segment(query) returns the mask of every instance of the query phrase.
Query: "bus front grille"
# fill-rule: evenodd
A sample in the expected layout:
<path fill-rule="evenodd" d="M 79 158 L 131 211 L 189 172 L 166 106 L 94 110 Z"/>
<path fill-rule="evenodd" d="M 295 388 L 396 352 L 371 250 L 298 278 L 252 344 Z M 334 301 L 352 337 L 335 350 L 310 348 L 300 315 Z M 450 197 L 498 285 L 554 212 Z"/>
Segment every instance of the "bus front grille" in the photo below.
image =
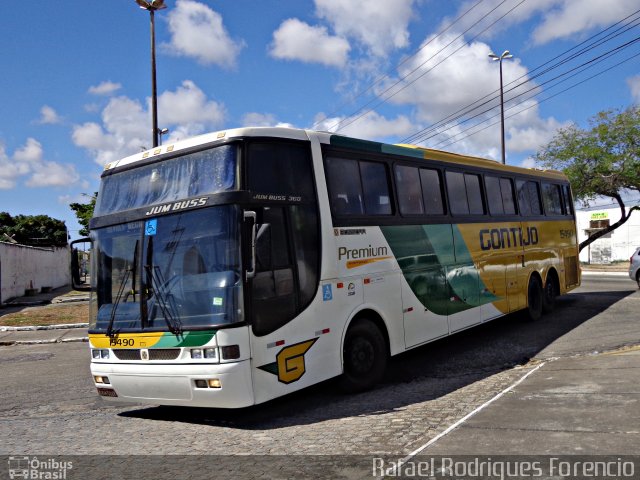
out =
<path fill-rule="evenodd" d="M 113 354 L 120 360 L 140 360 L 141 358 L 139 349 L 113 349 Z"/>
<path fill-rule="evenodd" d="M 160 361 L 175 360 L 180 356 L 181 349 L 177 348 L 171 349 L 148 349 L 148 360 L 155 360 Z M 130 361 L 137 360 L 142 360 L 140 349 L 113 349 L 114 356 L 120 360 Z"/>
<path fill-rule="evenodd" d="M 173 360 L 177 359 L 180 354 L 181 349 L 180 351 L 179 347 L 174 349 L 149 349 L 149 360 Z"/>

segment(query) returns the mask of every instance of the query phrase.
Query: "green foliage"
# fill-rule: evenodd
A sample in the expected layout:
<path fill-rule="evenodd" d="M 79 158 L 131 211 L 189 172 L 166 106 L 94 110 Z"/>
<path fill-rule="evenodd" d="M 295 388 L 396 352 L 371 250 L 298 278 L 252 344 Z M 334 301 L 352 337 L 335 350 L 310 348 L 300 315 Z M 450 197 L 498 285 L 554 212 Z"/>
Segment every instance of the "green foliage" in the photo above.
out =
<path fill-rule="evenodd" d="M 622 111 L 618 110 L 603 111 L 590 119 L 588 129 L 581 129 L 574 125 L 560 130 L 549 144 L 536 154 L 536 160 L 545 167 L 563 171 L 570 180 L 574 197 L 587 204 L 598 196 L 604 196 L 612 198 L 617 202 L 621 210 L 621 219 L 596 233 L 580 244 L 580 250 L 597 239 L 624 224 L 634 210 L 640 210 L 637 206 L 627 209 L 623 199 L 624 192 L 640 192 L 640 106 L 634 106 Z"/>
<path fill-rule="evenodd" d="M 634 106 L 623 111 L 613 110 L 601 112 L 590 119 L 590 128 L 583 130 L 574 125 L 559 130 L 553 140 L 536 155 L 536 160 L 546 167 L 563 171 L 569 177 L 575 198 L 587 202 L 598 196 L 607 196 L 617 199 L 624 190 L 632 190 L 640 192 L 640 106 Z"/>
<path fill-rule="evenodd" d="M 93 215 L 94 210 L 97 197 L 97 192 L 95 192 L 88 204 L 77 203 L 73 203 L 69 205 L 71 209 L 75 212 L 78 222 L 83 228 L 79 232 L 80 235 L 85 236 L 89 236 L 89 222 Z"/>
<path fill-rule="evenodd" d="M 5 234 L 20 244 L 35 246 L 62 246 L 67 245 L 67 232 L 65 222 L 50 217 L 46 215 L 17 215 L 13 217 L 8 212 L 0 212 L 0 240 L 6 239 L 3 234 Z"/>

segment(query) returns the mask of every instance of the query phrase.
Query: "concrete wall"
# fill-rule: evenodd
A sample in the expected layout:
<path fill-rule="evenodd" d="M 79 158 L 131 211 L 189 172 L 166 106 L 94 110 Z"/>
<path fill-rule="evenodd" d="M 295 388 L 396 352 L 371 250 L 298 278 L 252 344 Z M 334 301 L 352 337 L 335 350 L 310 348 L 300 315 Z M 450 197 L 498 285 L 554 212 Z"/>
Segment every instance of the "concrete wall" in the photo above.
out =
<path fill-rule="evenodd" d="M 4 303 L 10 299 L 24 295 L 27 288 L 34 288 L 39 290 L 43 287 L 56 288 L 71 284 L 70 263 L 70 253 L 68 247 L 39 248 L 0 242 L 0 303 Z"/>
<path fill-rule="evenodd" d="M 616 261 L 628 261 L 636 248 L 640 246 L 640 212 L 634 211 L 626 223 L 609 234 L 597 240 L 580 252 L 580 261 L 595 264 L 604 264 Z M 576 211 L 576 215 L 579 243 L 587 238 L 586 231 L 589 227 L 591 219 L 600 219 L 607 218 L 611 225 L 621 218 L 621 212 L 619 208 L 591 208 Z"/>

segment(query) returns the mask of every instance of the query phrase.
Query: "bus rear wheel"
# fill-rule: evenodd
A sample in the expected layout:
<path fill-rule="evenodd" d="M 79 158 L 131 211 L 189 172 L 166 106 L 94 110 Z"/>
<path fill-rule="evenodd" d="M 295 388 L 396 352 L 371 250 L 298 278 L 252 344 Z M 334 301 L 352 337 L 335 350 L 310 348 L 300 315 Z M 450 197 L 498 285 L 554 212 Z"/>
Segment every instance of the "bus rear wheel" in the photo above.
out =
<path fill-rule="evenodd" d="M 549 313 L 553 311 L 555 307 L 556 303 L 556 299 L 558 295 L 559 289 L 555 277 L 549 274 L 544 288 L 543 299 L 543 313 Z"/>
<path fill-rule="evenodd" d="M 356 321 L 348 328 L 343 348 L 343 374 L 340 380 L 340 386 L 343 391 L 350 393 L 360 392 L 370 389 L 382 379 L 387 363 L 387 354 L 386 343 L 382 333 L 374 323 L 368 320 L 361 319 Z"/>
<path fill-rule="evenodd" d="M 526 312 L 526 318 L 531 321 L 536 321 L 541 318 L 543 310 L 543 291 L 540 279 L 535 275 L 530 278 L 528 288 L 528 300 Z"/>

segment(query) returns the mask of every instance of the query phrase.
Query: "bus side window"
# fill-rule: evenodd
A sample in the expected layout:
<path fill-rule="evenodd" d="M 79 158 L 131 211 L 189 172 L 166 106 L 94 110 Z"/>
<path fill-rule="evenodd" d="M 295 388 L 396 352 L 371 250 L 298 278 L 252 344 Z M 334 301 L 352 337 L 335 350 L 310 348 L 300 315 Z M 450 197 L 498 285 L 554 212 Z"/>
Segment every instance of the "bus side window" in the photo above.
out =
<path fill-rule="evenodd" d="M 515 214 L 515 204 L 513 190 L 513 184 L 510 178 L 502 178 L 491 176 L 485 176 L 485 182 L 489 211 L 493 215 L 508 215 Z"/>
<path fill-rule="evenodd" d="M 443 201 L 440 174 L 438 170 L 420 168 L 420 176 L 422 187 L 425 213 L 429 215 L 440 215 L 444 214 L 444 205 Z"/>
<path fill-rule="evenodd" d="M 422 189 L 420 182 L 420 177 L 418 174 L 418 168 L 409 166 L 399 165 L 395 165 L 395 178 L 397 187 L 399 207 L 401 214 L 406 215 L 420 215 L 424 213 Z"/>
<path fill-rule="evenodd" d="M 387 174 L 386 165 L 382 163 L 363 161 L 359 161 L 360 166 L 365 204 L 365 210 L 368 215 L 389 215 L 393 212 L 390 200 L 388 175 Z"/>
<path fill-rule="evenodd" d="M 562 215 L 562 202 L 560 190 L 560 186 L 559 185 L 547 183 L 546 182 L 542 184 L 543 199 L 546 215 Z"/>
<path fill-rule="evenodd" d="M 517 187 L 519 208 L 523 216 L 532 216 L 541 215 L 542 213 L 538 183 L 534 181 L 530 181 L 518 180 L 516 183 Z"/>
<path fill-rule="evenodd" d="M 332 208 L 335 215 L 361 215 L 364 213 L 363 198 L 358 162 L 355 160 L 333 157 L 327 157 L 326 161 L 327 177 L 330 188 Z"/>
<path fill-rule="evenodd" d="M 446 174 L 448 195 L 452 214 L 457 215 L 484 214 L 484 207 L 480 184 L 480 179 L 479 175 L 447 171 Z"/>
<path fill-rule="evenodd" d="M 564 185 L 563 184 L 562 189 L 564 204 L 564 211 L 565 215 L 573 215 L 573 204 L 571 196 L 571 193 L 569 185 Z"/>

